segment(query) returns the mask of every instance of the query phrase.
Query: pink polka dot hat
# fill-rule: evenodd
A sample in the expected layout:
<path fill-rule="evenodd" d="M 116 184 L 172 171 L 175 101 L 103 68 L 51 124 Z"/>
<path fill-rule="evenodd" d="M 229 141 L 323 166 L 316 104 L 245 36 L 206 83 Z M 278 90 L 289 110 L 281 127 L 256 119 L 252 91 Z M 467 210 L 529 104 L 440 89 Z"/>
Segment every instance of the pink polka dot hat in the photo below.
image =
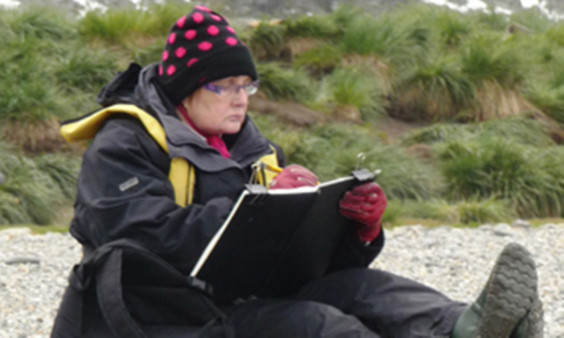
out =
<path fill-rule="evenodd" d="M 160 64 L 158 69 L 160 85 L 173 104 L 178 104 L 185 98 L 189 96 L 200 87 L 208 83 L 230 76 L 248 75 L 253 81 L 257 79 L 256 69 L 249 49 L 240 41 L 235 32 L 223 16 L 203 6 L 196 6 L 192 12 L 178 19 L 170 30 Z"/>

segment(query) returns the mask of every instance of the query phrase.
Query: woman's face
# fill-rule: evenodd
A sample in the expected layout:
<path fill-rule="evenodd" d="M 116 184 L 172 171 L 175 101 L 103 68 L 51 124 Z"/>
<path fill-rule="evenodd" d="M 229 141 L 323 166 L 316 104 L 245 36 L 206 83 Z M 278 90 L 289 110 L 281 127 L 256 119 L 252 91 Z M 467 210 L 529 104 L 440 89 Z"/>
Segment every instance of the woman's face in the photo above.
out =
<path fill-rule="evenodd" d="M 245 118 L 248 102 L 248 95 L 244 88 L 239 88 L 236 86 L 244 86 L 251 83 L 251 78 L 248 76 L 236 76 L 224 78 L 211 83 L 212 90 L 208 89 L 210 86 L 200 88 L 182 102 L 186 109 L 190 118 L 197 128 L 203 132 L 210 135 L 234 134 L 239 131 Z"/>

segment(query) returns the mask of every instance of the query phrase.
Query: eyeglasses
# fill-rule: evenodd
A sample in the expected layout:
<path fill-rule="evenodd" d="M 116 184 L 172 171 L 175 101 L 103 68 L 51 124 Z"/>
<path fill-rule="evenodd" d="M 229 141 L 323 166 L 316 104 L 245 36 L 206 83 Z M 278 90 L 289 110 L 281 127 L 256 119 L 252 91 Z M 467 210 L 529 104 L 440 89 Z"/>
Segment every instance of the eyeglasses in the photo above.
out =
<path fill-rule="evenodd" d="M 217 94 L 222 97 L 231 97 L 237 94 L 242 88 L 248 96 L 255 94 L 257 92 L 259 85 L 259 81 L 257 80 L 248 84 L 242 85 L 234 85 L 236 84 L 226 86 L 216 85 L 212 83 L 208 83 L 202 87 Z"/>

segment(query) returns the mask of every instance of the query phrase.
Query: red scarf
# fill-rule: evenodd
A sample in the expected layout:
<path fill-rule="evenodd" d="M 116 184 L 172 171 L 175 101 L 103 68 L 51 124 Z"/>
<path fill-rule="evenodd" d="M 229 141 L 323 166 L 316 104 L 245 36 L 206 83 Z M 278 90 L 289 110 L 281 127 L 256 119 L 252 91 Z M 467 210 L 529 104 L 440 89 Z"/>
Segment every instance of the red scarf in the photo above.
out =
<path fill-rule="evenodd" d="M 193 129 L 199 134 L 204 137 L 208 145 L 219 151 L 220 154 L 225 158 L 230 158 L 230 154 L 228 149 L 225 143 L 221 137 L 217 135 L 209 135 L 203 132 L 198 128 L 195 125 L 188 115 L 186 108 L 181 104 L 177 106 L 177 108 L 182 116 L 189 125 Z"/>

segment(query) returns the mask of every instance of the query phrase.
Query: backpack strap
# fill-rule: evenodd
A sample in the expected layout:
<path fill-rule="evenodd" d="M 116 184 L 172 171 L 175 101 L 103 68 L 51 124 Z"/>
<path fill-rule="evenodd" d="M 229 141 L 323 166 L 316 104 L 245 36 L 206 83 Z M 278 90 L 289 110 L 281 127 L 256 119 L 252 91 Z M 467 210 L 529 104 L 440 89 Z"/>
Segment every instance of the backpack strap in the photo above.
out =
<path fill-rule="evenodd" d="M 168 154 L 169 152 L 164 129 L 157 119 L 153 116 L 136 106 L 131 104 L 116 104 L 95 112 L 83 118 L 65 123 L 60 127 L 60 133 L 67 142 L 71 143 L 76 141 L 92 139 L 104 121 L 114 114 L 125 114 L 137 118 L 143 125 L 148 133 L 163 150 Z M 169 173 L 169 179 L 173 187 L 175 196 L 175 200 L 177 204 L 183 207 L 192 203 L 195 183 L 195 168 L 191 165 L 183 158 L 172 158 Z"/>
<path fill-rule="evenodd" d="M 124 297 L 122 289 L 122 257 L 123 253 L 120 249 L 110 253 L 106 259 L 105 263 L 98 268 L 98 272 L 96 276 L 96 284 L 98 303 L 102 311 L 103 316 L 110 329 L 115 336 L 121 338 L 143 338 L 147 337 L 137 322 L 132 316 L 124 302 Z"/>

